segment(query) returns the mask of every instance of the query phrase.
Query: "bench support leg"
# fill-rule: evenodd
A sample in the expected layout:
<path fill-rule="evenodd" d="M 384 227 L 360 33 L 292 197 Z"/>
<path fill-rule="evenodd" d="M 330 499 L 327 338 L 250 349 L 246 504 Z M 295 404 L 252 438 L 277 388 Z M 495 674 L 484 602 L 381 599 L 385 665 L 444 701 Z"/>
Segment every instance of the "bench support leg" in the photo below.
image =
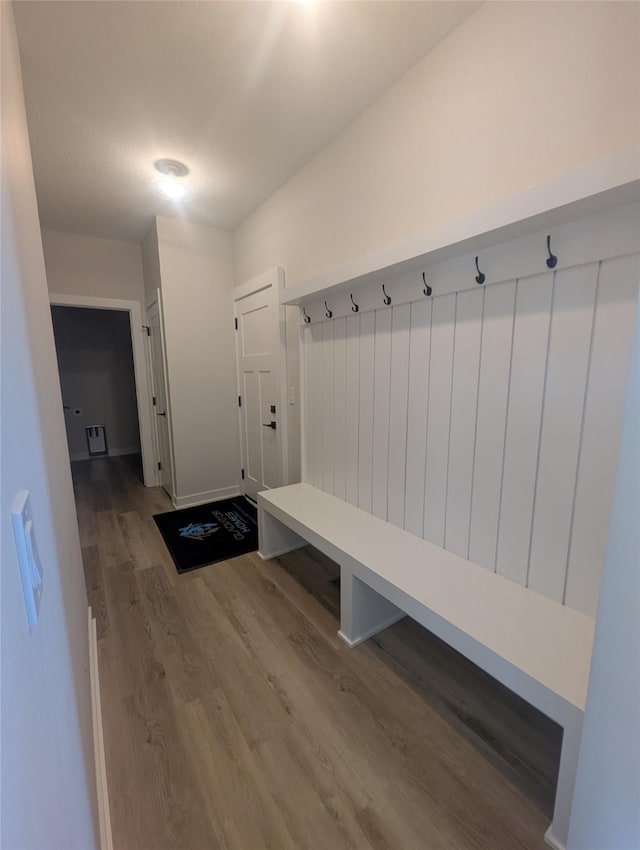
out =
<path fill-rule="evenodd" d="M 579 752 L 583 721 L 583 712 L 576 709 L 568 719 L 564 726 L 561 755 L 554 810 L 553 822 L 545 834 L 545 842 L 555 850 L 564 850 L 567 844 L 572 803 L 573 799 Z"/>
<path fill-rule="evenodd" d="M 306 541 L 281 522 L 259 506 L 258 511 L 259 537 L 259 549 L 258 553 L 263 560 L 268 560 L 308 545 Z"/>
<path fill-rule="evenodd" d="M 371 588 L 353 574 L 352 570 L 341 564 L 341 627 L 337 635 L 350 646 L 354 647 L 404 617 L 405 613 Z"/>

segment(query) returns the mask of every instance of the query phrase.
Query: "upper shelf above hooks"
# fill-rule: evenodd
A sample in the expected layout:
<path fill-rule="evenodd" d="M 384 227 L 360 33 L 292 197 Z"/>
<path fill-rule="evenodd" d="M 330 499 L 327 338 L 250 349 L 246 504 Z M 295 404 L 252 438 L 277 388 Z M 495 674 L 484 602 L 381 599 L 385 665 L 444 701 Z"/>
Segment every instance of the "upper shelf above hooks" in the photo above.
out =
<path fill-rule="evenodd" d="M 477 252 L 507 240 L 529 235 L 613 208 L 640 200 L 640 162 L 634 147 L 581 167 L 553 180 L 457 220 L 437 226 L 426 232 L 378 250 L 325 273 L 282 290 L 280 300 L 284 305 L 300 305 L 372 282 L 380 284 L 383 280 L 399 273 L 417 272 L 421 275 L 425 267 L 466 253 Z"/>

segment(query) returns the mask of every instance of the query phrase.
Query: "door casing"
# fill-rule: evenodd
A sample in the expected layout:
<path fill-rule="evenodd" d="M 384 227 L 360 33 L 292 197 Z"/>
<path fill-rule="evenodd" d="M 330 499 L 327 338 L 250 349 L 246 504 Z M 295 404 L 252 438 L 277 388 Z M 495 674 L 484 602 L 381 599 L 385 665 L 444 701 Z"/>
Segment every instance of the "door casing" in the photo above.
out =
<path fill-rule="evenodd" d="M 122 311 L 128 312 L 130 323 L 140 440 L 144 484 L 148 487 L 157 485 L 157 471 L 155 461 L 154 429 L 151 411 L 151 382 L 145 350 L 145 335 L 141 305 L 138 301 L 56 293 L 50 293 L 49 298 L 51 306 L 64 306 Z"/>
<path fill-rule="evenodd" d="M 164 402 L 164 411 L 158 411 L 157 405 L 151 406 L 154 418 L 154 430 L 156 458 L 157 484 L 163 486 L 172 499 L 175 497 L 175 467 L 173 450 L 170 401 L 167 374 L 166 350 L 164 336 L 164 326 L 161 293 L 158 288 L 155 296 L 146 303 L 147 317 L 150 332 L 147 339 L 147 349 L 151 379 L 154 390 L 154 395 Z M 153 352 L 153 340 L 149 315 L 155 306 L 157 310 L 159 338 L 160 362 L 157 366 L 160 372 L 157 379 L 162 382 L 162 387 L 156 387 L 155 364 L 155 358 Z M 166 445 L 167 456 L 161 459 L 160 438 L 159 431 L 160 427 L 166 427 L 167 447 Z M 165 421 L 161 426 L 156 417 L 162 412 L 166 414 Z M 157 464 L 158 460 L 163 460 L 163 470 L 157 470 Z"/>

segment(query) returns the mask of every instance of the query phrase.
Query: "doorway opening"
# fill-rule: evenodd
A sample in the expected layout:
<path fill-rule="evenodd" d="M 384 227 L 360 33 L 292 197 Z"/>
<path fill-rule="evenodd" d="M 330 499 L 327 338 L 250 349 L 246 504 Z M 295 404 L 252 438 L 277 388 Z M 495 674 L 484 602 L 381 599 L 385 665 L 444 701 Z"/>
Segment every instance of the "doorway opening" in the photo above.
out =
<path fill-rule="evenodd" d="M 81 308 L 53 305 L 51 311 L 62 394 L 70 461 L 79 461 L 102 456 L 127 456 L 129 464 L 138 476 L 142 479 L 141 448 L 129 313 L 121 311 Z"/>
<path fill-rule="evenodd" d="M 151 403 L 141 310 L 139 302 L 50 294 L 52 318 L 62 393 L 70 460 L 84 460 L 96 455 L 122 456 L 132 463 L 138 476 L 146 486 L 156 486 L 157 479 L 150 407 Z"/>

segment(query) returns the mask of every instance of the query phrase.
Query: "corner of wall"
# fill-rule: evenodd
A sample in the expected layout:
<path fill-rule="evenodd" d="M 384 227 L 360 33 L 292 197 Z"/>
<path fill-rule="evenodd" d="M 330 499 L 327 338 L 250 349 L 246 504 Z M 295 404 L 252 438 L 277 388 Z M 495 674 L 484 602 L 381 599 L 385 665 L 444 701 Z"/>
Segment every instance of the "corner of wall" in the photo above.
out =
<path fill-rule="evenodd" d="M 145 299 L 146 304 L 150 302 L 155 297 L 157 290 L 162 289 L 162 284 L 159 255 L 158 232 L 158 220 L 156 216 L 141 244 L 143 276 Z"/>

